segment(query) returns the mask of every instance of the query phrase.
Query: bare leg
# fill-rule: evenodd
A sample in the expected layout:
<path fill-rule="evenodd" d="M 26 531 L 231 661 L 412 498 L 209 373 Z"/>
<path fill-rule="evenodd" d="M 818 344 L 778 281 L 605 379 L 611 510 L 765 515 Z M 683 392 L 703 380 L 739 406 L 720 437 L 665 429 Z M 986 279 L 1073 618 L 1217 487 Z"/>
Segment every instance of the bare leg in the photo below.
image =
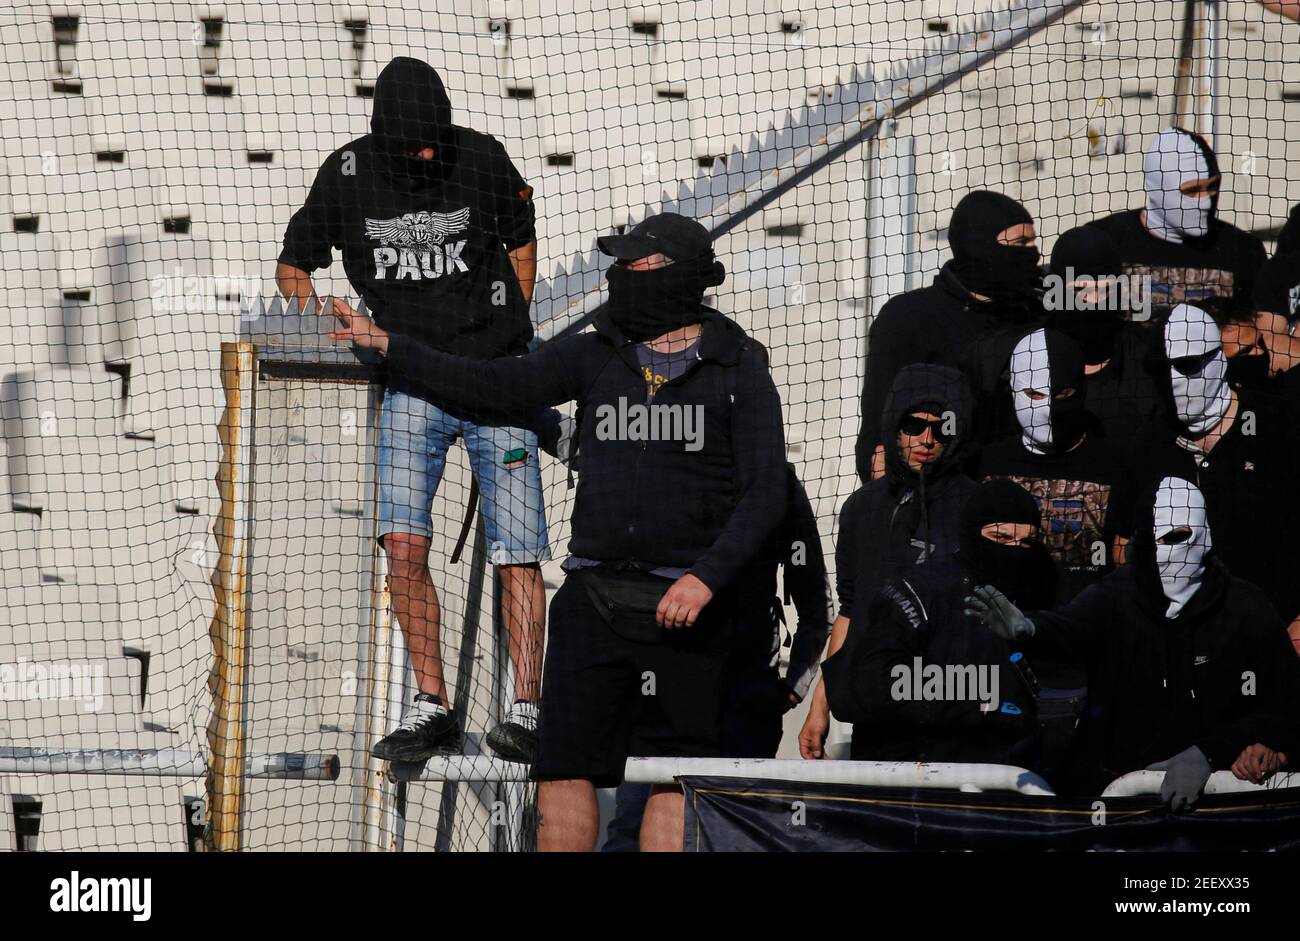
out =
<path fill-rule="evenodd" d="M 450 705 L 445 685 L 439 642 L 440 610 L 436 592 L 428 567 L 430 540 L 424 536 L 399 532 L 386 534 L 383 543 L 389 562 L 388 580 L 396 616 L 404 635 L 410 661 L 421 692 L 439 697 L 445 705 Z"/>
<path fill-rule="evenodd" d="M 679 852 L 683 851 L 684 817 L 684 795 L 678 785 L 655 785 L 647 805 L 640 833 L 640 847 L 642 852 Z"/>
<path fill-rule="evenodd" d="M 545 612 L 545 592 L 540 566 L 534 563 L 525 565 L 506 565 L 499 568 L 502 585 L 502 612 L 507 632 L 510 658 L 514 666 L 515 700 L 538 702 L 542 664 Z"/>
<path fill-rule="evenodd" d="M 599 810 L 594 785 L 589 779 L 542 781 L 539 786 L 539 810 L 541 818 L 538 839 L 539 852 L 590 852 L 595 850 L 599 825 Z"/>

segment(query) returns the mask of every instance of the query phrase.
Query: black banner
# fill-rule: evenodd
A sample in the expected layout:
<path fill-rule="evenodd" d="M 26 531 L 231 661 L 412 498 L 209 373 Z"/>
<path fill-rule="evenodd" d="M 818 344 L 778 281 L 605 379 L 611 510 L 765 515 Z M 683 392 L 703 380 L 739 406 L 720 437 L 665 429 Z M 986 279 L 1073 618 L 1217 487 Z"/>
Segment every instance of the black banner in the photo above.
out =
<path fill-rule="evenodd" d="M 1172 815 L 1156 797 L 1073 799 L 1034 797 L 1010 793 L 967 793 L 937 790 L 869 787 L 710 777 L 680 778 L 686 794 L 686 850 L 695 852 L 762 851 L 953 851 L 982 850 L 1035 852 L 1160 851 L 1280 851 L 1300 849 L 1300 789 L 1204 796 L 1192 813 Z"/>

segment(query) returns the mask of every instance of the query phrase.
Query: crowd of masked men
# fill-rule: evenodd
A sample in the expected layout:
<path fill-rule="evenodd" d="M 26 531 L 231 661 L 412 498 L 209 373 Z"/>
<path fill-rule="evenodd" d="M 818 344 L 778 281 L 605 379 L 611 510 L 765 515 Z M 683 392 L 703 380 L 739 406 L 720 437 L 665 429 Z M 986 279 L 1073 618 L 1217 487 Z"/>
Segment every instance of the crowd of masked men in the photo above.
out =
<path fill-rule="evenodd" d="M 930 286 L 890 299 L 871 327 L 857 456 L 863 484 L 842 507 L 836 548 L 839 616 L 800 745 L 805 758 L 822 756 L 829 714 L 853 724 L 851 754 L 864 759 L 1002 763 L 1039 770 L 1059 793 L 1095 794 L 1122 774 L 1147 768 L 1166 771 L 1161 795 L 1177 810 L 1195 804 L 1213 770 L 1259 784 L 1300 757 L 1300 528 L 1300 339 L 1291 334 L 1300 315 L 1300 213 L 1294 211 L 1270 259 L 1259 240 L 1216 216 L 1220 170 L 1203 138 L 1171 127 L 1150 142 L 1144 160 L 1146 204 L 1064 232 L 1056 241 L 1045 273 L 1040 265 L 1034 221 L 1022 205 L 996 192 L 973 192 L 957 203 L 947 232 L 953 255 Z M 999 677 L 977 696 L 974 667 Z"/>
<path fill-rule="evenodd" d="M 1117 777 L 1148 767 L 1164 771 L 1162 797 L 1178 810 L 1193 805 L 1216 769 L 1259 784 L 1300 759 L 1300 338 L 1300 206 L 1277 236 L 1275 253 L 1216 214 L 1222 172 L 1202 138 L 1170 127 L 1146 144 L 1143 205 L 1058 234 L 1044 269 L 1033 216 L 1010 197 L 976 190 L 955 205 L 946 232 L 952 255 L 929 286 L 889 299 L 870 325 L 856 462 L 860 484 L 839 510 L 833 601 L 817 520 L 785 447 L 785 414 L 763 345 L 705 300 L 727 276 L 703 225 L 667 212 L 597 242 L 609 257 L 608 294 L 588 329 L 533 345 L 529 314 L 536 246 L 532 193 L 493 139 L 453 124 L 442 82 L 425 63 L 398 58 L 379 76 L 372 137 L 353 144 L 372 164 L 363 178 L 335 171 L 349 148 L 331 154 L 287 232 L 277 275 L 285 294 L 315 302 L 343 323 L 330 336 L 382 353 L 388 371 L 379 460 L 381 519 L 395 606 L 420 688 L 395 730 L 372 746 L 376 758 L 418 762 L 461 747 L 461 719 L 441 667 L 437 595 L 428 570 L 432 504 L 450 444 L 465 439 L 499 570 L 516 701 L 485 742 L 500 757 L 528 763 L 539 786 L 541 849 L 593 849 L 598 839 L 597 787 L 622 785 L 606 848 L 681 849 L 684 807 L 676 784 L 636 787 L 622 782 L 628 757 L 775 757 L 787 711 L 811 697 L 798 745 L 805 759 L 825 758 L 832 715 L 852 725 L 851 756 L 862 760 L 994 763 L 1036 770 L 1060 793 L 1095 794 Z M 539 565 L 550 553 L 536 446 L 568 464 L 573 495 L 563 581 L 546 612 Z M 309 277 L 337 249 L 373 316 L 317 299 Z M 779 669 L 785 601 L 799 613 L 784 676 Z M 456 259 L 428 248 L 457 237 Z M 494 287 L 518 285 L 503 306 Z"/>

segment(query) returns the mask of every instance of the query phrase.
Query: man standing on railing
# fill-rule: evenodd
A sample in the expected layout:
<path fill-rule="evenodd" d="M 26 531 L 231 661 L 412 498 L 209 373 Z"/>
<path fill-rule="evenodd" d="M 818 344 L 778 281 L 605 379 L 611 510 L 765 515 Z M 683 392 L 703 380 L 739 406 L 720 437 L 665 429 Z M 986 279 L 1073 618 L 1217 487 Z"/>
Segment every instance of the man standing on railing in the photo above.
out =
<path fill-rule="evenodd" d="M 389 370 L 433 403 L 476 420 L 512 420 L 567 401 L 577 401 L 578 482 L 566 579 L 552 600 L 535 777 L 541 782 L 539 847 L 545 850 L 594 850 L 599 822 L 595 788 L 619 784 L 629 756 L 719 756 L 722 712 L 735 601 L 746 572 L 786 513 L 788 487 L 779 396 L 768 371 L 766 351 L 729 319 L 703 304 L 704 293 L 726 276 L 704 227 L 675 213 L 649 217 L 628 234 L 599 239 L 601 250 L 619 260 L 608 270 L 609 300 L 590 331 L 549 342 L 526 356 L 485 361 L 438 351 L 406 334 L 388 333 L 336 299 L 334 308 L 345 326 L 331 335 L 386 354 Z M 642 850 L 681 849 L 684 824 L 683 794 L 675 785 L 655 785 L 640 832 Z"/>
<path fill-rule="evenodd" d="M 376 82 L 371 134 L 351 142 L 325 159 L 304 205 L 289 221 L 276 275 L 281 292 L 311 310 L 320 307 L 309 272 L 331 265 L 331 248 L 340 248 L 347 277 L 379 324 L 444 352 L 484 359 L 523 353 L 534 332 L 528 313 L 537 265 L 532 192 L 495 138 L 452 124 L 451 106 L 438 74 L 424 62 L 402 56 L 387 64 Z M 439 641 L 440 605 L 427 563 L 433 531 L 431 508 L 454 440 L 463 439 L 482 500 L 490 556 L 502 579 L 502 608 L 515 672 L 515 701 L 504 721 L 488 733 L 487 744 L 504 759 L 531 762 L 535 750 L 545 599 L 539 562 L 550 557 L 535 433 L 516 426 L 467 422 L 446 413 L 395 374 L 389 376 L 382 414 L 379 451 L 380 538 L 390 564 L 389 585 L 419 689 L 396 730 L 375 744 L 371 754 L 380 759 L 417 761 L 460 748 L 462 730 L 447 693 Z"/>
<path fill-rule="evenodd" d="M 1176 812 L 1194 805 L 1213 770 L 1243 769 L 1261 744 L 1272 754 L 1292 748 L 1300 725 L 1300 661 L 1292 652 L 1283 622 L 1260 589 L 1231 575 L 1216 557 L 1203 494 L 1187 479 L 1166 476 L 1141 502 L 1129 550 L 1130 563 L 1089 588 L 1062 609 L 1025 613 L 995 586 L 979 586 L 966 600 L 966 610 L 997 636 L 1022 647 L 1028 655 L 1076 656 L 1088 666 L 1090 696 L 1083 736 L 1085 770 L 1080 784 L 1093 794 L 1122 774 L 1146 768 L 1166 772 L 1161 796 Z"/>

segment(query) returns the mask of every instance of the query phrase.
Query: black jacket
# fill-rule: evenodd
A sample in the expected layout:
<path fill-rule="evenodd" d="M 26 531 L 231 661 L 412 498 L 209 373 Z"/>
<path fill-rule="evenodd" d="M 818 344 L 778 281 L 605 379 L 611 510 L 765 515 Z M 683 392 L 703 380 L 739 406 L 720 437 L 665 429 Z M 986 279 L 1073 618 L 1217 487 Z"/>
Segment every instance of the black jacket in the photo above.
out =
<path fill-rule="evenodd" d="M 1217 770 L 1228 769 L 1245 747 L 1258 742 L 1277 749 L 1293 743 L 1300 714 L 1300 666 L 1282 622 L 1258 588 L 1231 576 L 1211 554 L 1203 584 L 1176 619 L 1165 618 L 1166 598 L 1140 588 L 1133 564 L 1116 571 L 1055 612 L 1030 612 L 1038 632 L 1024 645 L 1029 655 L 1078 656 L 1088 668 L 1090 697 L 1084 733 L 1087 766 L 1094 786 L 1101 787 L 1118 776 L 1166 759 L 1195 744 Z"/>
<path fill-rule="evenodd" d="M 780 623 L 784 623 L 783 600 L 777 593 L 778 566 L 783 574 L 784 602 L 794 604 L 799 619 L 790 642 L 791 650 L 784 684 L 804 698 L 815 677 L 830 630 L 832 610 L 827 573 L 816 516 L 805 489 L 792 465 L 788 465 L 788 502 L 784 519 L 738 583 L 744 586 L 736 596 L 736 623 L 740 626 L 733 638 L 733 656 L 736 672 L 743 674 L 775 669 L 780 654 Z"/>
<path fill-rule="evenodd" d="M 1248 390 L 1238 392 L 1238 418 L 1208 455 L 1198 455 L 1173 441 L 1149 445 L 1138 452 L 1137 489 L 1150 486 L 1165 476 L 1177 476 L 1194 482 L 1204 495 L 1215 551 L 1233 574 L 1262 588 L 1287 623 L 1300 614 L 1300 452 L 1300 423 L 1295 412 L 1285 402 L 1265 393 Z"/>
<path fill-rule="evenodd" d="M 972 413 L 971 395 L 963 378 L 949 368 L 919 366 L 895 378 L 887 404 L 882 409 L 883 426 L 895 431 L 886 450 L 886 476 L 867 483 L 848 498 L 841 512 L 839 540 L 836 547 L 837 581 L 841 614 L 849 614 L 856 599 L 869 601 L 886 580 L 912 566 L 956 552 L 961 511 L 977 484 L 959 471 Z M 899 420 L 922 404 L 936 401 L 954 413 L 957 433 L 936 462 L 926 471 L 924 481 L 907 466 L 896 445 Z"/>
<path fill-rule="evenodd" d="M 980 387 L 1003 368 L 1017 339 L 1044 315 L 1041 308 L 1010 309 L 996 303 L 975 300 L 955 277 L 951 262 L 945 264 L 930 286 L 909 291 L 888 300 L 870 328 L 861 405 L 862 422 L 856 448 L 858 473 L 863 482 L 871 479 L 871 455 L 888 434 L 879 423 L 893 379 L 904 366 L 914 364 L 934 364 L 959 368 L 969 374 L 978 399 L 990 394 Z M 990 440 L 997 436 L 992 432 L 980 435 Z"/>
<path fill-rule="evenodd" d="M 854 724 L 851 755 L 858 760 L 938 761 L 982 762 L 1021 765 L 1032 762 L 1037 713 L 1034 700 L 1010 662 L 1013 648 L 964 614 L 964 599 L 971 589 L 971 580 L 958 556 L 936 561 L 925 568 L 890 580 L 875 597 L 860 604 L 852 617 L 854 625 L 865 622 L 867 630 L 854 630 L 850 639 L 823 665 L 828 701 L 835 717 Z M 924 664 L 961 668 L 966 696 L 960 699 L 951 685 L 944 689 L 945 699 L 914 698 L 913 677 L 917 657 Z M 982 708 L 977 689 L 972 689 L 970 667 L 984 671 L 987 694 L 996 676 L 996 703 L 1010 702 L 1021 709 L 1019 716 Z"/>
<path fill-rule="evenodd" d="M 571 554 L 604 562 L 631 562 L 645 567 L 684 566 L 716 592 L 729 584 L 756 555 L 786 514 L 787 479 L 780 398 L 767 369 L 766 350 L 718 311 L 706 310 L 697 361 L 684 375 L 659 387 L 652 406 L 702 416 L 698 451 L 682 440 L 641 440 L 617 432 L 619 409 L 645 404 L 646 385 L 634 348 L 603 315 L 597 317 L 595 331 L 555 340 L 526 355 L 482 361 L 442 353 L 401 334 L 390 336 L 388 355 L 390 380 L 435 404 L 476 423 L 516 424 L 531 421 L 538 409 L 576 399 L 580 472 L 572 521 Z"/>

